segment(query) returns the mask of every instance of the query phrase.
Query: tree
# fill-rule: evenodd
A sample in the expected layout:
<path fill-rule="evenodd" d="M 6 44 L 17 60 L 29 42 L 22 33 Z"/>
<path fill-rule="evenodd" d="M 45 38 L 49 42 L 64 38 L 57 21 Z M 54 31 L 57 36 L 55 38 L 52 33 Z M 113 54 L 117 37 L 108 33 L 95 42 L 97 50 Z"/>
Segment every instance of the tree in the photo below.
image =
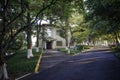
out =
<path fill-rule="evenodd" d="M 39 48 L 40 42 L 39 44 L 40 40 L 39 42 L 40 38 L 41 26 L 41 22 L 43 20 L 40 20 L 40 21 L 36 26 L 36 52 L 39 52 Z"/>
<path fill-rule="evenodd" d="M 62 1 L 57 1 L 57 3 L 55 5 L 51 6 L 52 10 L 51 9 L 50 14 L 51 12 L 50 17 L 52 17 L 52 20 L 51 18 L 49 19 L 53 21 L 53 22 L 57 27 L 58 28 L 61 30 L 62 37 L 65 38 L 66 44 L 66 48 L 68 51 L 69 54 L 70 52 L 70 48 L 69 50 L 70 47 L 71 39 L 72 38 L 68 39 L 70 37 L 71 33 L 71 25 L 69 21 L 69 17 L 70 18 L 72 13 L 75 12 L 75 7 L 76 9 L 78 6 L 78 4 L 77 5 L 77 7 L 73 5 L 77 4 L 75 3 L 80 3 L 81 5 L 82 0 L 78 1 L 79 0 L 60 0 Z"/>
<path fill-rule="evenodd" d="M 87 19 L 90 19 L 95 21 L 96 23 L 95 25 L 99 23 L 100 24 L 101 22 L 101 26 L 101 27 L 99 27 L 99 31 L 102 31 L 104 29 L 105 32 L 104 33 L 106 32 L 110 34 L 114 34 L 116 42 L 116 45 L 120 44 L 119 43 L 118 39 L 120 39 L 120 37 L 117 35 L 119 35 L 120 27 L 119 23 L 120 19 L 120 16 L 117 14 L 120 14 L 119 10 L 120 8 L 119 4 L 120 2 L 119 0 L 113 0 L 109 1 L 103 0 L 87 0 L 85 1 L 86 5 L 87 15 L 88 15 Z M 105 24 L 102 22 L 106 22 L 107 24 L 105 29 L 104 26 L 102 26 L 102 24 Z M 99 26 L 94 26 L 94 27 L 98 27 Z"/>
<path fill-rule="evenodd" d="M 30 28 L 26 30 L 27 36 L 27 58 L 30 59 L 28 58 L 33 57 L 32 50 L 32 38 L 31 37 L 32 33 L 32 29 L 31 25 L 28 27 Z M 27 16 L 27 24 L 29 24 L 31 23 L 30 13 L 28 11 Z"/>
<path fill-rule="evenodd" d="M 10 46 L 11 42 L 15 39 L 16 36 L 27 28 L 28 28 L 28 26 L 32 25 L 37 19 L 37 18 L 40 14 L 41 13 L 46 9 L 55 3 L 56 0 L 49 0 L 49 3 L 45 6 L 41 8 L 37 13 L 36 11 L 36 16 L 35 14 L 33 21 L 28 24 L 22 25 L 22 27 L 20 23 L 22 22 L 21 17 L 25 16 L 23 15 L 26 11 L 26 8 L 27 10 L 25 3 L 26 5 L 26 1 L 24 0 L 15 1 L 7 0 L 2 0 L 4 1 L 0 1 L 0 28 L 1 26 L 0 31 L 0 37 L 1 35 L 0 40 L 0 78 L 1 80 L 8 79 L 6 67 L 5 61 L 4 56 L 5 58 L 5 54 Z M 16 23 L 16 24 L 14 27 L 13 24 Z M 39 1 L 38 2 L 39 4 Z"/>
<path fill-rule="evenodd" d="M 15 32 L 19 29 L 19 26 L 17 30 L 16 27 L 17 26 L 14 26 L 10 25 L 14 22 L 15 22 L 15 20 L 19 18 L 24 12 L 25 7 L 23 6 L 23 2 L 22 0 L 18 1 L 13 1 L 9 2 L 9 0 L 2 0 L 4 1 L 0 1 L 0 20 L 1 18 L 0 25 L 1 25 L 0 34 L 1 38 L 0 39 L 0 80 L 1 78 L 6 79 L 8 79 L 7 70 L 6 71 L 6 66 L 4 58 L 6 52 L 10 45 L 10 44 L 14 39 L 18 33 L 19 32 Z M 19 10 L 15 9 L 19 7 Z M 16 5 L 13 5 L 14 2 Z M 14 17 L 11 16 L 15 15 L 14 16 Z M 17 25 L 18 27 L 18 24 Z"/>

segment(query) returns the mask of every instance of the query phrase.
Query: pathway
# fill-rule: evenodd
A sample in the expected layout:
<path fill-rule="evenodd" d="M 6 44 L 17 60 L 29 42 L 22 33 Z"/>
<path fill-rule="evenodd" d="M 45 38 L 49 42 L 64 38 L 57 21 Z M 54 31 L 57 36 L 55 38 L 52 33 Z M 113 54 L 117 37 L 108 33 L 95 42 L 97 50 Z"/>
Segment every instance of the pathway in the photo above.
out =
<path fill-rule="evenodd" d="M 58 64 L 59 64 L 64 61 L 70 58 L 71 56 L 67 54 L 54 50 L 45 50 L 45 51 L 42 56 L 42 59 L 40 65 L 39 72 L 45 72 L 43 71 L 49 69 Z M 32 80 L 32 77 L 34 77 L 36 74 L 33 73 L 23 78 L 19 79 L 20 80 Z M 37 78 L 36 80 L 38 80 Z M 34 80 L 35 79 L 33 79 L 33 80 Z"/>
<path fill-rule="evenodd" d="M 62 62 L 63 61 L 68 60 L 66 59 L 70 58 L 70 55 L 64 53 L 54 50 L 47 50 L 43 53 L 42 60 L 40 66 L 40 70 L 39 71 L 41 72 L 46 69 L 50 68 Z"/>
<path fill-rule="evenodd" d="M 31 80 L 120 80 L 120 60 L 113 55 L 112 52 L 111 52 L 107 50 L 103 50 L 99 49 L 101 50 L 93 50 L 85 52 L 82 54 L 77 55 L 70 58 L 60 63 L 55 65 L 48 69 L 43 69 L 45 70 L 41 71 L 37 74 L 36 74 L 30 78 L 28 79 Z"/>

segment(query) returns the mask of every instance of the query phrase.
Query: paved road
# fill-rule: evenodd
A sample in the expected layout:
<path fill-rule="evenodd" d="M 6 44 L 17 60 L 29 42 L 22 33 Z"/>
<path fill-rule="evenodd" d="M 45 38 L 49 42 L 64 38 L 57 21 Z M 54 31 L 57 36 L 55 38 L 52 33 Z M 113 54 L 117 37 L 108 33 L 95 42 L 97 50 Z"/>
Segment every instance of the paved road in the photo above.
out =
<path fill-rule="evenodd" d="M 46 69 L 50 68 L 66 60 L 72 56 L 69 55 L 55 50 L 46 50 L 43 54 L 40 66 L 40 68 L 39 72 L 41 72 Z"/>
<path fill-rule="evenodd" d="M 93 50 L 86 52 L 85 52 L 82 54 L 77 55 L 70 58 L 69 59 L 62 62 L 54 66 L 53 66 L 50 68 L 42 71 L 30 78 L 30 80 L 120 80 L 120 60 L 113 55 L 110 51 L 106 50 L 101 50 L 101 49 L 99 50 Z"/>
<path fill-rule="evenodd" d="M 40 72 L 44 72 L 44 70 L 45 70 L 49 69 L 48 70 L 52 68 L 54 66 L 61 63 L 61 62 L 65 61 L 71 57 L 73 57 L 69 55 L 55 50 L 45 50 L 45 51 L 42 56 L 42 59 L 40 65 L 39 74 Z M 39 80 L 37 79 L 31 79 L 33 78 L 38 74 L 31 73 L 33 74 L 29 74 L 31 75 L 18 79 L 21 80 Z"/>

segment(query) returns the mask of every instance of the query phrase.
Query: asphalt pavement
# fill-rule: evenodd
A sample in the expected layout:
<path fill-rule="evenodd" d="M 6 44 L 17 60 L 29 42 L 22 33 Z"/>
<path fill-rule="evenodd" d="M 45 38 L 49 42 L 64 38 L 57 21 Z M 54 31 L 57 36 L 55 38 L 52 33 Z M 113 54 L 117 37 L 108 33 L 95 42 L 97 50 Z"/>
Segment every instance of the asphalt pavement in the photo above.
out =
<path fill-rule="evenodd" d="M 116 57 L 115 57 L 111 51 L 104 49 L 95 49 L 93 50 L 87 51 L 71 57 L 71 56 L 63 54 L 63 53 L 55 51 L 49 51 L 45 53 L 47 54 L 43 56 L 42 62 L 40 68 L 39 73 L 33 75 L 23 79 L 21 80 L 120 80 L 120 60 Z M 62 54 L 62 56 L 61 56 L 57 54 Z"/>

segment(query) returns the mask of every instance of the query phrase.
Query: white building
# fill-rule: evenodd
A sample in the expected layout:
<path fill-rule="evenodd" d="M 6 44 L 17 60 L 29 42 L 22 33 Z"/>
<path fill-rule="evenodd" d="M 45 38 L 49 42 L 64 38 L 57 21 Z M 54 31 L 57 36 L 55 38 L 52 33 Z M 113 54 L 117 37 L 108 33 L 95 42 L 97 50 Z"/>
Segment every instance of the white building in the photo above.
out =
<path fill-rule="evenodd" d="M 40 47 L 42 47 L 42 43 L 43 43 L 43 47 L 46 49 L 52 49 L 61 48 L 65 48 L 66 46 L 66 40 L 62 37 L 60 35 L 60 30 L 58 28 L 52 27 L 47 27 L 49 26 L 45 27 L 45 30 L 47 33 L 46 37 L 45 35 L 46 39 L 47 40 L 42 41 L 41 39 L 40 42 Z M 69 43 L 71 38 L 69 37 L 71 37 L 69 33 L 68 37 L 69 35 L 68 40 Z"/>

